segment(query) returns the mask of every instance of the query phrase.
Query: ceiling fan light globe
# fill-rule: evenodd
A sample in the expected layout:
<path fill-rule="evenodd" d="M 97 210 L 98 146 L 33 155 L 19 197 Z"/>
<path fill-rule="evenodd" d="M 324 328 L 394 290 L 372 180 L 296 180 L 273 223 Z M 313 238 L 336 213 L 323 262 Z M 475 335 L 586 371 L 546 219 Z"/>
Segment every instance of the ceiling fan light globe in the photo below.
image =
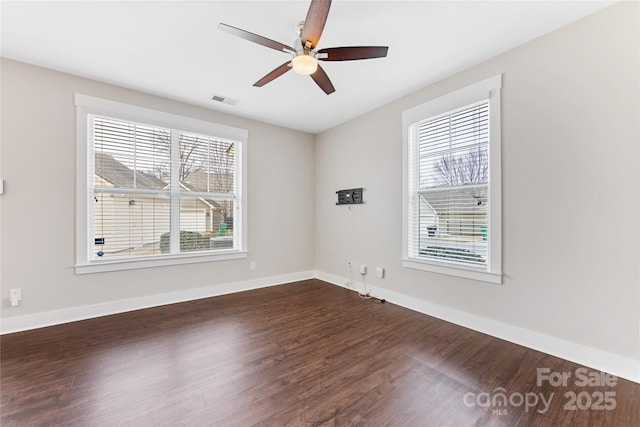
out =
<path fill-rule="evenodd" d="M 312 74 L 317 70 L 318 64 L 317 60 L 313 57 L 309 55 L 304 54 L 296 56 L 292 59 L 292 67 L 295 72 L 302 75 L 308 75 Z"/>

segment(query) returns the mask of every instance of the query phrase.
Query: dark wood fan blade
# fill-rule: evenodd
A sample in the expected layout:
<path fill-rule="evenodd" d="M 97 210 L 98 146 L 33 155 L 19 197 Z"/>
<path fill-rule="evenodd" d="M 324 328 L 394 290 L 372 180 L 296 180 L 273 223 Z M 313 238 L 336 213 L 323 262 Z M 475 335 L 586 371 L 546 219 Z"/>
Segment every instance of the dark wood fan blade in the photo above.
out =
<path fill-rule="evenodd" d="M 326 61 L 339 61 L 358 60 L 376 58 L 387 57 L 388 47 L 384 46 L 361 46 L 355 47 L 348 47 L 326 48 L 318 51 L 319 56 L 318 59 Z M 326 58 L 325 56 L 321 54 L 326 54 Z"/>
<path fill-rule="evenodd" d="M 319 64 L 317 69 L 311 76 L 312 78 L 324 92 L 328 95 L 336 91 L 329 78 L 325 72 Z"/>
<path fill-rule="evenodd" d="M 312 0 L 305 19 L 303 30 L 301 34 L 301 38 L 303 46 L 312 49 L 316 47 L 323 31 L 327 18 L 331 4 L 331 0 Z M 307 41 L 311 46 L 306 46 Z"/>
<path fill-rule="evenodd" d="M 242 29 L 227 25 L 223 23 L 219 23 L 218 29 L 226 32 L 233 35 L 258 44 L 280 51 L 290 52 L 294 52 L 293 48 L 284 44 L 247 31 Z"/>
<path fill-rule="evenodd" d="M 270 72 L 261 79 L 254 84 L 255 87 L 260 87 L 268 83 L 290 70 L 291 70 L 291 63 L 292 62 L 288 61 L 281 65 Z"/>

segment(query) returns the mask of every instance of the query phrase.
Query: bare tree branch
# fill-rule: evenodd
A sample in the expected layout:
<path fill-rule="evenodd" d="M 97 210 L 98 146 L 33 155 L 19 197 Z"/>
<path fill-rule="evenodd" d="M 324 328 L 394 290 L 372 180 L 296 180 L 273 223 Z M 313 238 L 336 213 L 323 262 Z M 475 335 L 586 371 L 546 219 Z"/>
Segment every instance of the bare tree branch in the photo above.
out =
<path fill-rule="evenodd" d="M 479 147 L 474 150 L 470 150 L 459 155 L 445 155 L 434 162 L 435 177 L 438 186 L 457 186 L 473 184 L 480 184 L 488 182 L 488 151 L 486 147 Z"/>

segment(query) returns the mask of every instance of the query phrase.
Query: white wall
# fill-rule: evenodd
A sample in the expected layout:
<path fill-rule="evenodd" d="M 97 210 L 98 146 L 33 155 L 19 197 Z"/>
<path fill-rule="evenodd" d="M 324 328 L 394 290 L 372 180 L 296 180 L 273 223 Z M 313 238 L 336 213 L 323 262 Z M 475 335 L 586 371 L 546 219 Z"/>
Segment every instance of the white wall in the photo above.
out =
<path fill-rule="evenodd" d="M 5 194 L 0 197 L 2 238 L 0 275 L 3 319 L 152 295 L 179 292 L 196 288 L 248 281 L 312 271 L 314 267 L 313 227 L 314 221 L 314 136 L 308 134 L 248 120 L 9 60 L 1 59 L 1 92 L 2 140 L 1 163 L 2 177 L 5 181 Z M 105 98 L 249 130 L 248 155 L 249 259 L 83 275 L 74 275 L 75 247 L 75 152 L 76 148 L 74 92 Z M 11 308 L 8 300 L 9 288 L 22 288 L 23 300 L 19 307 Z M 250 272 L 250 261 L 256 261 L 256 270 Z"/>
<path fill-rule="evenodd" d="M 639 322 L 640 318 L 640 198 L 639 15 L 637 2 L 626 2 L 610 8 L 427 87 L 419 91 L 317 136 L 316 145 L 316 269 L 337 280 L 348 278 L 347 260 L 367 264 L 372 272 L 377 265 L 386 267 L 387 277 L 379 280 L 371 273 L 365 279 L 383 294 L 390 291 L 435 305 L 595 349 L 636 361 L 640 360 Z M 503 226 L 503 286 L 403 268 L 401 264 L 402 111 L 459 88 L 503 72 L 502 100 Z M 335 190 L 365 186 L 364 205 L 348 208 L 335 206 Z"/>

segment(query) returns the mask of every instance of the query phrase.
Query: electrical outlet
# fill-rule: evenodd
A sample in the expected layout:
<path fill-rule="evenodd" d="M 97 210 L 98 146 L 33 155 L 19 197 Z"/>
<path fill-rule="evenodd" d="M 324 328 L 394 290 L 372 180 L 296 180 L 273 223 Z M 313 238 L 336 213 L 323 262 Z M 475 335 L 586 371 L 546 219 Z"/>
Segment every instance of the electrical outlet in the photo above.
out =
<path fill-rule="evenodd" d="M 359 273 L 362 275 L 366 275 L 367 271 L 367 266 L 365 264 L 361 264 L 359 267 Z"/>
<path fill-rule="evenodd" d="M 376 269 L 376 277 L 380 278 L 384 278 L 385 272 L 385 271 L 384 267 L 378 266 Z"/>
<path fill-rule="evenodd" d="M 256 263 L 257 262 L 254 261 L 250 262 L 250 270 L 256 270 Z"/>
<path fill-rule="evenodd" d="M 22 298 L 22 295 L 21 288 L 13 288 L 15 289 L 10 289 L 10 293 L 9 297 L 12 308 L 18 306 Z"/>

